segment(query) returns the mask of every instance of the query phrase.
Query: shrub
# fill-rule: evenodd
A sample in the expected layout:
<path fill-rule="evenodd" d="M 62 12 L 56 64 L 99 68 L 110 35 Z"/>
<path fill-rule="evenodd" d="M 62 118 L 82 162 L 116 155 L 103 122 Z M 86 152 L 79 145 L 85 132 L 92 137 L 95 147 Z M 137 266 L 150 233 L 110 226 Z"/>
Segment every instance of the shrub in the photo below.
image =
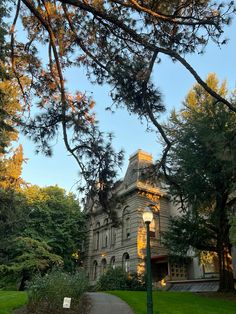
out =
<path fill-rule="evenodd" d="M 138 291 L 142 291 L 146 290 L 146 283 L 145 276 L 141 275 L 136 274 L 138 273 L 134 273 L 129 276 L 128 277 L 127 286 L 128 284 L 128 290 Z"/>
<path fill-rule="evenodd" d="M 71 307 L 77 306 L 82 295 L 87 289 L 88 285 L 88 281 L 86 276 L 84 272 L 79 272 L 72 274 L 66 273 L 60 270 L 53 270 L 52 272 L 44 276 L 39 275 L 35 276 L 33 280 L 28 284 L 28 296 L 29 300 L 28 307 L 28 311 L 31 313 L 63 313 L 62 310 L 63 301 L 64 297 L 70 297 L 72 300 Z"/>
<path fill-rule="evenodd" d="M 127 282 L 128 278 L 126 273 L 124 272 L 122 268 L 118 267 L 114 269 L 110 268 L 102 275 L 100 277 L 97 284 L 97 290 L 126 290 L 127 288 Z"/>
<path fill-rule="evenodd" d="M 110 268 L 102 275 L 100 277 L 97 284 L 96 289 L 99 290 L 143 290 L 145 289 L 145 285 L 142 277 L 141 277 L 136 274 L 128 274 L 120 267 L 118 267 L 114 269 Z"/>

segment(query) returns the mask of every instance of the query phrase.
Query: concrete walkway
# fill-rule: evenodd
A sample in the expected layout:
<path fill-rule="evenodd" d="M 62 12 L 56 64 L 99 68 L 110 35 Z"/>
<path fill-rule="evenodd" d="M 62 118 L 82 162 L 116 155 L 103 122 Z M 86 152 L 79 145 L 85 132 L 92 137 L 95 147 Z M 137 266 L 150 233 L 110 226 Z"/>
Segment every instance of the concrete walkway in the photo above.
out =
<path fill-rule="evenodd" d="M 91 303 L 90 313 L 88 314 L 134 314 L 134 313 L 127 303 L 124 302 L 124 301 L 117 297 L 109 294 L 104 293 L 100 293 L 93 292 L 89 293 L 86 293 L 86 295 L 90 301 Z"/>

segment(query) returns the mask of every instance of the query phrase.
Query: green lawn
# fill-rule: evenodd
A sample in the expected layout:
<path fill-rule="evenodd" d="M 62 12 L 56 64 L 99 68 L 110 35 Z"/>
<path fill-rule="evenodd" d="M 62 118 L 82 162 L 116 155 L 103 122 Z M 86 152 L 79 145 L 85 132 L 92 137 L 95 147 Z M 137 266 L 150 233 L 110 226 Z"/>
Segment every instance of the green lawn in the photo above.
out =
<path fill-rule="evenodd" d="M 0 291 L 0 314 L 8 314 L 12 313 L 12 310 L 22 306 L 27 302 L 27 295 L 25 292 L 11 291 Z"/>
<path fill-rule="evenodd" d="M 209 298 L 191 293 L 187 292 L 153 292 L 153 313 L 156 314 L 223 314 L 236 314 L 236 301 L 231 301 L 219 299 Z M 116 295 L 128 303 L 133 309 L 136 314 L 146 314 L 146 292 L 130 291 L 113 291 L 108 293 Z"/>

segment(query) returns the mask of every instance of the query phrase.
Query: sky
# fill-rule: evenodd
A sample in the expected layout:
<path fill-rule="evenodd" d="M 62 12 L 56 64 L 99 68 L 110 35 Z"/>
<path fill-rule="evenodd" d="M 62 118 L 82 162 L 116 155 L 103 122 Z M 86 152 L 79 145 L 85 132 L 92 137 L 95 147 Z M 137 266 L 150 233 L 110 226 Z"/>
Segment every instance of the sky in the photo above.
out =
<path fill-rule="evenodd" d="M 125 153 L 125 160 L 119 176 L 123 177 L 125 173 L 130 155 L 139 149 L 141 149 L 153 155 L 153 159 L 157 160 L 161 154 L 162 148 L 155 133 L 146 132 L 146 126 L 141 124 L 137 117 L 131 116 L 124 110 L 118 110 L 114 115 L 104 109 L 112 103 L 109 94 L 109 86 L 99 86 L 91 85 L 85 78 L 85 73 L 81 70 L 75 69 L 71 69 L 67 74 L 68 87 L 72 90 L 78 90 L 92 94 L 96 104 L 95 109 L 97 117 L 100 122 L 100 126 L 103 131 L 112 132 L 114 135 L 114 146 L 116 150 L 124 149 Z M 53 146 L 53 155 L 51 158 L 45 157 L 42 154 L 36 155 L 35 150 L 34 143 L 21 136 L 19 142 L 23 144 L 26 161 L 23 167 L 22 177 L 27 182 L 41 186 L 57 185 L 64 188 L 68 191 L 76 192 L 76 184 L 79 180 L 78 173 L 79 169 L 76 163 L 66 150 L 60 137 Z M 236 88 L 236 19 L 231 26 L 227 29 L 225 35 L 231 40 L 221 48 L 212 43 L 208 46 L 204 55 L 198 55 L 188 56 L 187 59 L 204 80 L 209 72 L 215 72 L 220 81 L 227 80 L 229 89 L 232 90 Z M 165 105 L 167 109 L 166 114 L 160 117 L 161 120 L 165 120 L 172 109 L 179 109 L 185 97 L 195 82 L 194 78 L 178 63 L 173 64 L 171 60 L 164 56 L 161 63 L 156 67 L 153 75 L 153 79 L 162 92 Z"/>

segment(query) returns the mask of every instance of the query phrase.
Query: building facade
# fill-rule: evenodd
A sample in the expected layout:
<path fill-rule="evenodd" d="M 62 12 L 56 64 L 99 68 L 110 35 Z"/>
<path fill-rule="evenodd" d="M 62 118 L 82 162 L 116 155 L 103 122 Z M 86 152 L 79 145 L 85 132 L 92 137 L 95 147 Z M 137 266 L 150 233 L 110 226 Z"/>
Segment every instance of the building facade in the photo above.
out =
<path fill-rule="evenodd" d="M 87 244 L 85 251 L 85 260 L 84 264 L 91 284 L 95 283 L 101 274 L 105 272 L 108 267 L 121 267 L 127 272 L 135 272 L 142 274 L 145 268 L 146 229 L 142 218 L 142 213 L 146 206 L 152 205 L 154 218 L 150 226 L 151 248 L 151 258 L 153 279 L 154 283 L 160 282 L 164 280 L 182 280 L 199 278 L 203 278 L 207 271 L 200 266 L 196 258 L 191 260 L 191 264 L 178 264 L 169 260 L 167 250 L 163 244 L 162 237 L 162 232 L 167 230 L 170 215 L 174 215 L 176 211 L 163 185 L 159 182 L 153 182 L 145 178 L 145 169 L 153 164 L 152 156 L 141 150 L 139 150 L 130 157 L 129 164 L 123 181 L 118 183 L 115 191 L 122 199 L 122 203 L 115 209 L 119 223 L 119 225 L 114 225 L 105 212 L 100 208 L 88 207 L 86 210 L 89 215 Z M 214 273 L 214 269 L 209 267 L 211 275 Z"/>

